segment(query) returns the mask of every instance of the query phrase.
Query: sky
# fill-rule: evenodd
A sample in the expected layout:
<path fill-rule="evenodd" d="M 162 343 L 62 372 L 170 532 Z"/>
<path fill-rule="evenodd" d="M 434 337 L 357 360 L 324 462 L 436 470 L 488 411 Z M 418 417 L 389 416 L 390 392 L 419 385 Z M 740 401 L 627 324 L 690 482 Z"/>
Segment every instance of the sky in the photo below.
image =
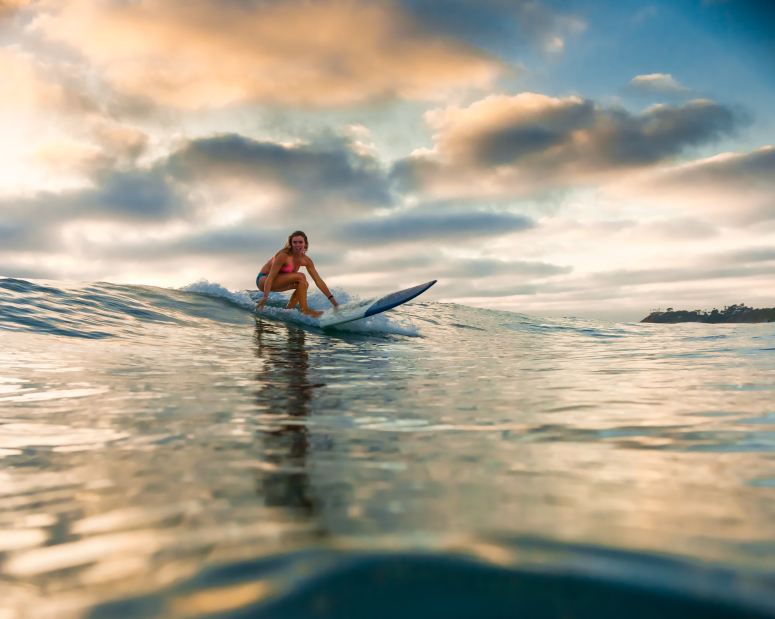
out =
<path fill-rule="evenodd" d="M 545 316 L 575 316 L 634 322 L 656 308 L 711 309 L 742 302 L 754 307 L 775 307 L 775 3 L 746 0 L 680 0 L 645 2 L 623 0 L 0 0 L 0 276 L 67 281 L 99 281 L 177 287 L 205 278 L 233 290 L 254 289 L 256 273 L 297 228 L 310 236 L 309 254 L 327 284 L 363 298 L 438 279 L 424 299 Z"/>

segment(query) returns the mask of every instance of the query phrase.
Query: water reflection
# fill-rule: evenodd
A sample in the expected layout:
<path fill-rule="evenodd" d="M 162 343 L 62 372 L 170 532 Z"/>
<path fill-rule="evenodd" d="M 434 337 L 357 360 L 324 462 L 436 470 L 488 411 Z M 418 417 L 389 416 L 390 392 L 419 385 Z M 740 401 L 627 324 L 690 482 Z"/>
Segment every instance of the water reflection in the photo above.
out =
<path fill-rule="evenodd" d="M 309 356 L 305 342 L 306 332 L 301 329 L 260 320 L 256 321 L 255 337 L 255 355 L 264 362 L 256 378 L 260 385 L 255 398 L 261 409 L 265 409 L 268 423 L 262 426 L 263 440 L 262 460 L 267 466 L 259 475 L 257 490 L 267 507 L 285 508 L 292 511 L 296 517 L 311 518 L 315 511 L 315 502 L 310 490 L 310 479 L 307 469 L 307 461 L 310 448 L 309 431 L 305 423 L 310 414 L 310 403 L 314 397 L 314 390 L 324 384 L 313 384 L 308 380 Z"/>

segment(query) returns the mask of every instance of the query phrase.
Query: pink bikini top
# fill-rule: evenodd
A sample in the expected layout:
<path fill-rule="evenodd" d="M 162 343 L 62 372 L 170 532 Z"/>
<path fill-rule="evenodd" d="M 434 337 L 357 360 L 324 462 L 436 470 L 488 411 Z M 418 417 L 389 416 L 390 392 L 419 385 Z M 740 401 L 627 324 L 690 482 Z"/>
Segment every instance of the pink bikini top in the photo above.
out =
<path fill-rule="evenodd" d="M 293 258 L 290 266 L 287 266 L 281 267 L 280 272 L 284 273 L 288 273 L 293 272 L 294 269 Z M 271 258 L 272 262 L 274 263 L 275 256 Z"/>

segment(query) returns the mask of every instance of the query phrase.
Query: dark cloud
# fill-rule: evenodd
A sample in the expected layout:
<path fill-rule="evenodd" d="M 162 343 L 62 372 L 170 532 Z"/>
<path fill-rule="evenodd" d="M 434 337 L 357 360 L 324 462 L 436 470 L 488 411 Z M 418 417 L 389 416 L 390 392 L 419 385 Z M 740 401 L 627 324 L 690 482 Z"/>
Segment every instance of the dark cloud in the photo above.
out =
<path fill-rule="evenodd" d="M 7 261 L 5 257 L 0 254 L 0 277 L 6 277 L 24 279 L 62 279 L 62 273 L 59 269 L 33 267 L 15 262 Z"/>
<path fill-rule="evenodd" d="M 441 255 L 437 252 L 425 253 L 421 250 L 408 257 L 404 255 L 398 257 L 386 258 L 379 256 L 380 252 L 374 252 L 373 259 L 366 259 L 361 255 L 357 261 L 341 258 L 342 267 L 349 273 L 404 272 L 422 272 L 433 278 L 447 277 L 455 279 L 464 278 L 481 278 L 497 276 L 520 277 L 549 277 L 572 272 L 572 267 L 556 265 L 539 261 L 508 261 L 485 258 L 472 259 L 452 258 Z"/>
<path fill-rule="evenodd" d="M 745 263 L 766 262 L 775 261 L 775 247 L 771 246 L 765 246 L 736 251 L 719 257 L 720 261 L 739 263 Z"/>
<path fill-rule="evenodd" d="M 235 134 L 191 141 L 180 150 L 149 168 L 134 167 L 126 170 L 104 169 L 102 165 L 93 173 L 94 186 L 59 192 L 41 192 L 34 196 L 0 201 L 0 212 L 3 216 L 4 230 L 27 223 L 45 225 L 74 220 L 159 222 L 177 218 L 190 218 L 198 206 L 190 198 L 192 186 L 201 181 L 212 182 L 228 177 L 236 177 L 255 184 L 270 183 L 301 193 L 308 206 L 317 201 L 336 200 L 373 206 L 389 206 L 392 202 L 386 175 L 375 159 L 356 154 L 343 142 L 328 143 L 328 147 L 303 145 L 291 147 L 269 142 L 257 142 Z M 145 143 L 132 146 L 135 156 L 144 150 Z"/>
<path fill-rule="evenodd" d="M 394 162 L 389 178 L 397 191 L 423 193 L 427 197 L 449 196 L 486 198 L 545 195 L 573 185 L 582 186 L 597 182 L 619 170 L 649 166 L 673 159 L 690 148 L 708 144 L 733 134 L 750 121 L 744 112 L 706 100 L 696 100 L 680 105 L 657 105 L 641 113 L 632 113 L 623 108 L 598 108 L 590 101 L 575 97 L 557 99 L 532 93 L 524 93 L 515 96 L 493 95 L 462 109 L 453 107 L 435 110 L 426 115 L 435 131 L 435 148 Z"/>
<path fill-rule="evenodd" d="M 258 248 L 265 247 L 271 247 L 273 242 L 276 246 L 282 242 L 277 233 L 256 230 L 234 229 L 224 230 L 211 231 L 200 235 L 194 236 L 170 245 L 170 250 L 173 255 L 189 254 L 222 255 L 234 255 L 255 254 Z"/>
<path fill-rule="evenodd" d="M 357 238 L 368 244 L 383 244 L 431 239 L 471 238 L 503 234 L 533 228 L 535 223 L 527 217 L 506 213 L 480 212 L 436 214 L 411 213 L 360 221 L 343 226 L 339 234 L 340 238 L 350 240 Z"/>
<path fill-rule="evenodd" d="M 171 173 L 181 180 L 190 181 L 203 178 L 226 177 L 238 178 L 253 182 L 271 182 L 305 194 L 311 205 L 318 200 L 332 199 L 352 203 L 386 206 L 393 204 L 386 173 L 376 158 L 358 154 L 343 139 L 332 137 L 315 144 L 286 145 L 265 141 L 256 141 L 233 133 L 195 140 L 170 157 L 167 166 Z"/>
<path fill-rule="evenodd" d="M 486 298 L 499 297 L 536 295 L 539 291 L 543 291 L 542 287 L 536 285 L 528 284 L 501 288 L 496 288 L 480 290 L 471 289 L 464 291 L 460 291 L 455 295 L 461 298 Z"/>
<path fill-rule="evenodd" d="M 572 272 L 572 267 L 555 265 L 539 261 L 506 261 L 491 259 L 472 259 L 468 260 L 456 259 L 448 259 L 443 261 L 441 268 L 436 270 L 439 275 L 454 277 L 465 277 L 480 278 L 494 276 L 527 276 L 548 277 Z"/>
<path fill-rule="evenodd" d="M 250 186 L 244 195 L 261 191 L 267 184 L 281 187 L 295 195 L 295 205 L 305 211 L 304 221 L 323 221 L 333 213 L 339 215 L 349 207 L 362 213 L 393 204 L 386 174 L 375 159 L 355 153 L 347 142 L 331 136 L 314 144 L 288 146 L 269 142 L 261 142 L 235 135 L 224 135 L 189 142 L 176 152 L 148 168 L 110 169 L 118 160 L 105 157 L 92 171 L 93 186 L 56 192 L 41 192 L 32 196 L 0 199 L 0 250 L 31 251 L 49 255 L 67 249 L 85 256 L 135 259 L 142 254 L 147 260 L 197 255 L 249 256 L 258 251 L 270 255 L 283 246 L 285 233 L 279 233 L 266 221 L 258 221 L 250 213 L 239 228 L 211 230 L 166 242 L 119 243 L 116 248 L 61 234 L 68 224 L 89 222 L 126 223 L 141 231 L 144 226 L 173 221 L 185 222 L 197 229 L 202 223 L 202 217 L 218 210 L 220 204 L 209 202 L 197 189 L 202 183 L 209 189 L 217 188 L 220 181 L 236 178 Z M 146 144 L 133 145 L 138 154 Z M 286 209 L 289 217 L 294 211 Z"/>
<path fill-rule="evenodd" d="M 84 191 L 78 199 L 78 205 L 72 204 L 86 217 L 100 219 L 104 217 L 117 219 L 124 218 L 141 221 L 153 221 L 166 220 L 181 214 L 189 204 L 184 192 L 172 185 L 159 169 L 133 170 L 125 172 L 111 172 L 101 176 L 97 189 Z"/>
<path fill-rule="evenodd" d="M 657 106 L 641 114 L 634 115 L 623 109 L 613 109 L 607 112 L 605 120 L 601 122 L 599 130 L 595 131 L 601 158 L 612 164 L 639 165 L 654 163 L 678 154 L 688 147 L 692 147 L 715 141 L 727 135 L 733 134 L 738 127 L 747 122 L 746 115 L 710 101 L 698 100 L 679 106 Z"/>
<path fill-rule="evenodd" d="M 7 198 L 0 201 L 0 215 L 8 225 L 26 229 L 34 228 L 38 230 L 52 229 L 68 221 L 84 221 L 160 222 L 183 214 L 190 205 L 183 191 L 171 184 L 158 169 L 141 170 L 136 169 L 128 171 L 112 171 L 99 174 L 95 187 L 63 191 L 59 193 L 41 192 L 34 196 L 14 199 Z"/>
<path fill-rule="evenodd" d="M 103 258 L 111 260 L 133 260 L 154 261 L 165 260 L 221 257 L 228 262 L 236 258 L 244 258 L 252 261 L 259 260 L 266 260 L 283 246 L 285 241 L 285 231 L 241 227 L 194 232 L 164 243 L 145 238 L 109 246 L 83 241 L 80 246 L 85 255 L 99 255 Z"/>
<path fill-rule="evenodd" d="M 730 108 L 710 101 L 699 100 L 680 105 L 657 105 L 642 113 L 634 114 L 623 108 L 595 109 L 593 102 L 580 100 L 558 107 L 549 107 L 525 120 L 518 118 L 471 137 L 468 146 L 471 159 L 481 167 L 488 167 L 514 163 L 533 154 L 541 154 L 558 145 L 567 145 L 568 149 L 558 154 L 557 159 L 549 158 L 546 164 L 561 164 L 576 156 L 583 164 L 585 157 L 595 158 L 599 165 L 611 166 L 652 164 L 681 153 L 684 149 L 712 142 L 732 133 L 748 120 L 745 115 Z M 573 134 L 581 131 L 588 147 L 574 145 Z"/>
<path fill-rule="evenodd" d="M 499 127 L 474 138 L 471 143 L 471 155 L 474 160 L 487 167 L 512 163 L 526 156 L 543 151 L 567 141 L 571 132 L 591 127 L 595 122 L 595 109 L 592 101 L 580 101 L 578 104 L 559 109 L 549 108 L 526 124 L 516 122 Z"/>
<path fill-rule="evenodd" d="M 32 223 L 23 221 L 14 221 L 7 216 L 3 216 L 4 221 L 0 222 L 0 251 L 6 252 L 18 250 L 22 251 L 42 247 L 50 247 L 54 239 L 48 227 L 39 225 L 37 226 Z M 0 214 L 4 213 L 0 202 Z"/>
<path fill-rule="evenodd" d="M 389 171 L 388 177 L 391 184 L 398 193 L 412 193 L 421 191 L 429 179 L 443 175 L 445 170 L 441 162 L 429 157 L 415 157 L 411 156 L 395 161 Z"/>

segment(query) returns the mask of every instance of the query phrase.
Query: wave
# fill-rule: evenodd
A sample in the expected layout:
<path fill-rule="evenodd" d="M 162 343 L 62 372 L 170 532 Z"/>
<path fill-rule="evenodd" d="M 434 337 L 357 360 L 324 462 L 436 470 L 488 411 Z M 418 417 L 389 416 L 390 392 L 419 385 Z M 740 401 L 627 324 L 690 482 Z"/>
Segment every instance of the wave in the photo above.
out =
<path fill-rule="evenodd" d="M 384 314 L 373 316 L 333 327 L 331 329 L 360 333 L 383 333 L 415 337 L 420 335 L 418 328 L 408 320 Z M 212 283 L 203 278 L 178 290 L 188 292 L 193 292 L 226 299 L 243 308 L 254 311 L 263 294 L 259 291 L 243 291 L 233 292 L 216 283 Z M 284 309 L 289 297 L 281 293 L 271 292 L 266 306 L 260 315 L 287 322 L 294 322 L 313 327 L 320 328 L 316 320 L 297 311 Z M 317 290 L 308 294 L 308 306 L 314 310 L 324 310 L 331 307 L 327 298 Z M 361 300 L 359 296 L 350 294 L 340 287 L 333 287 L 332 292 L 339 303 L 344 304 Z"/>
<path fill-rule="evenodd" d="M 272 293 L 263 313 L 257 314 L 254 309 L 262 294 L 257 291 L 231 291 L 217 283 L 203 279 L 177 289 L 101 282 L 87 283 L 44 282 L 0 277 L 0 330 L 92 339 L 141 336 L 151 326 L 205 327 L 213 322 L 229 324 L 244 321 L 249 314 L 319 329 L 317 322 L 295 310 L 285 310 L 288 295 Z M 382 314 L 335 327 L 337 331 L 357 333 L 394 335 L 415 337 L 420 335 L 418 328 L 409 319 L 394 314 Z M 317 291 L 309 295 L 309 306 L 314 309 L 325 309 L 331 306 L 325 296 Z M 335 287 L 334 292 L 340 303 L 346 303 L 359 298 Z"/>
<path fill-rule="evenodd" d="M 447 549 L 424 548 L 396 549 L 396 540 L 390 540 L 388 550 L 359 548 L 359 543 L 332 540 L 326 546 L 211 567 L 184 581 L 146 595 L 98 605 L 91 612 L 88 619 L 145 619 L 167 616 L 171 608 L 205 614 L 210 619 L 231 619 L 252 617 L 313 619 L 323 617 L 358 617 L 424 619 L 428 617 L 450 619 L 528 617 L 543 619 L 594 617 L 598 619 L 664 617 L 711 617 L 718 619 L 773 617 L 775 610 L 770 578 L 764 574 L 709 567 L 672 557 L 524 538 L 504 543 L 497 539 L 453 539 Z"/>

